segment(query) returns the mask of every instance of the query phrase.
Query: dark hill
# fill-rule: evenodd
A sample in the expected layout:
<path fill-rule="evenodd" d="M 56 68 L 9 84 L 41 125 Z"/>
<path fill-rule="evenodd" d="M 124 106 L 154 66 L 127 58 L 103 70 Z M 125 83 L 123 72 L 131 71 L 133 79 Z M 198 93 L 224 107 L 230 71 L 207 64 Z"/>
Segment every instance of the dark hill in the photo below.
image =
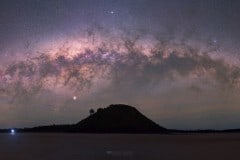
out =
<path fill-rule="evenodd" d="M 91 115 L 85 119 L 76 124 L 77 127 L 80 128 L 85 131 L 90 132 L 105 132 L 112 133 L 110 132 L 130 133 L 128 132 L 135 133 L 139 133 L 137 132 L 146 133 L 165 132 L 166 130 L 165 128 L 161 127 L 146 117 L 133 107 L 126 105 L 121 104 L 118 104 L 114 105 L 110 105 L 109 107 L 102 109 L 101 108 L 95 113 Z"/>
<path fill-rule="evenodd" d="M 99 108 L 96 113 L 91 114 L 90 116 L 76 124 L 70 125 L 59 125 L 43 126 L 31 128 L 26 128 L 17 131 L 30 132 L 69 132 L 92 133 L 167 133 L 168 130 L 162 127 L 155 123 L 151 120 L 146 117 L 133 107 L 127 105 L 119 104 L 114 104 L 116 105 L 111 105 L 106 108 Z"/>

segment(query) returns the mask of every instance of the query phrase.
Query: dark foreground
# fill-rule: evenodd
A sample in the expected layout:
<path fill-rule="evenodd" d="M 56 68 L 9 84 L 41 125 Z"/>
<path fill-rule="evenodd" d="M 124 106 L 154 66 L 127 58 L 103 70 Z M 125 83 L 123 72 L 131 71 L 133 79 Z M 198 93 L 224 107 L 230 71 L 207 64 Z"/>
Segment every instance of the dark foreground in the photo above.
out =
<path fill-rule="evenodd" d="M 13 134 L 0 134 L 0 159 L 3 160 L 116 160 L 134 160 L 132 159 L 141 160 L 187 160 L 185 159 L 194 160 L 198 160 L 202 159 L 207 160 L 226 160 L 237 159 L 239 158 L 240 138 L 240 134 L 209 134 L 175 135 L 161 135 L 153 134 L 146 135 L 140 134 L 136 135 L 132 134 L 87 134 L 53 134 L 21 133 Z"/>

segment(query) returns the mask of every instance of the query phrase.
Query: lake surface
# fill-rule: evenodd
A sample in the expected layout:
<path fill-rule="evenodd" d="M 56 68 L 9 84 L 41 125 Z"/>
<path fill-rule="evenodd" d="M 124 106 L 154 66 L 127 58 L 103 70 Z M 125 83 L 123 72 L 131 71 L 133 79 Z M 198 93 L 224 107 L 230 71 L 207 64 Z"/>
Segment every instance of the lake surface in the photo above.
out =
<path fill-rule="evenodd" d="M 138 160 L 183 160 L 189 159 L 194 160 L 206 159 L 228 160 L 240 158 L 240 134 L 209 134 L 187 135 L 155 135 L 115 134 L 59 134 L 51 133 L 53 134 L 21 133 L 17 133 L 15 134 L 0 134 L 0 159 L 3 160 L 76 160 L 131 160 L 135 159 Z"/>

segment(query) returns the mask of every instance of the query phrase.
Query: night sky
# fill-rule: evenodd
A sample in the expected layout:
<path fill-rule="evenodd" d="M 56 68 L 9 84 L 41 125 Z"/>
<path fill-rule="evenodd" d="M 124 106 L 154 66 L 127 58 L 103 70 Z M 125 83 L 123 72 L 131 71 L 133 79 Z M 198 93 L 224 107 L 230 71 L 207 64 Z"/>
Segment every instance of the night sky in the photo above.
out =
<path fill-rule="evenodd" d="M 211 128 L 215 129 L 232 128 L 240 128 L 240 2 L 235 0 L 85 0 L 0 0 L 0 128 L 19 127 L 67 123 L 75 123 L 89 115 L 89 108 L 95 109 L 117 103 L 129 104 L 136 107 L 144 114 L 164 127 L 182 129 Z"/>

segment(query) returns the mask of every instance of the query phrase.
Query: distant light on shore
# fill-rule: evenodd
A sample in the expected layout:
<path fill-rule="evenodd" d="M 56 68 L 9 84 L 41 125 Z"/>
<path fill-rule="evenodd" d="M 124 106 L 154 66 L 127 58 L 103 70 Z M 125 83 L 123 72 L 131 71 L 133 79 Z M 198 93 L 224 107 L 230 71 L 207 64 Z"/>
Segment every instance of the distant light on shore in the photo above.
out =
<path fill-rule="evenodd" d="M 11 134 L 15 134 L 15 130 L 13 129 L 11 129 Z"/>

